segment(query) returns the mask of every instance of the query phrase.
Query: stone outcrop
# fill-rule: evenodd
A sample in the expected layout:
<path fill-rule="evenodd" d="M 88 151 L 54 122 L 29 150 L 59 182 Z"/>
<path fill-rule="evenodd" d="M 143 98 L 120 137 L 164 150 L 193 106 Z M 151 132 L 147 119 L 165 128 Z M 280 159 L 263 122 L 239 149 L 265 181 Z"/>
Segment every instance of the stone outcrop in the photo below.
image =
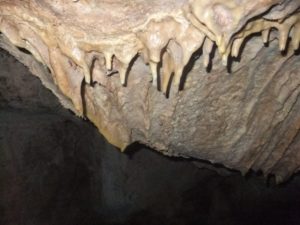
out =
<path fill-rule="evenodd" d="M 57 95 L 64 106 L 74 111 L 77 115 L 90 119 L 111 143 L 123 150 L 132 143 L 141 142 L 167 155 L 198 158 L 203 159 L 245 172 L 250 169 L 261 170 L 266 174 L 276 174 L 277 181 L 282 181 L 299 169 L 300 161 L 299 141 L 300 113 L 299 87 L 300 81 L 299 72 L 300 64 L 298 51 L 300 39 L 300 0 L 256 0 L 252 1 L 240 0 L 172 0 L 160 1 L 132 0 L 128 1 L 108 0 L 62 0 L 58 1 L 42 0 L 0 0 L 0 16 L 1 46 L 30 68 L 34 74 L 40 77 L 43 83 Z"/>
<path fill-rule="evenodd" d="M 126 152 L 122 153 L 105 141 L 92 124 L 77 117 L 61 106 L 57 98 L 41 85 L 40 80 L 30 74 L 24 66 L 4 51 L 0 50 L 0 187 L 0 225 L 7 225 L 158 225 L 189 225 L 193 224 L 222 225 L 284 224 L 299 225 L 300 176 L 295 176 L 288 182 L 280 186 L 274 185 L 273 179 L 267 179 L 250 172 L 245 178 L 238 172 L 229 172 L 224 169 L 221 176 L 213 170 L 201 169 L 193 165 L 193 161 L 164 156 L 137 144 L 131 146 Z"/>

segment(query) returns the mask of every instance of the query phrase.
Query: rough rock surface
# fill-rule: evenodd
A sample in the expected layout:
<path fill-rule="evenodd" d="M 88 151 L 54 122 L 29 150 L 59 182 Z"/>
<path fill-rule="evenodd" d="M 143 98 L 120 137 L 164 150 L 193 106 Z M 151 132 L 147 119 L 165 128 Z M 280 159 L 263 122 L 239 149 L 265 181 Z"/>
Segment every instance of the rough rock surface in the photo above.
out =
<path fill-rule="evenodd" d="M 298 50 L 300 41 L 299 0 L 285 0 L 225 1 L 177 0 L 159 1 L 133 0 L 129 1 L 105 0 L 54 1 L 46 0 L 1 0 L 0 4 L 1 32 L 1 46 L 30 68 L 60 99 L 63 105 L 81 116 L 89 118 L 112 144 L 122 149 L 134 142 L 141 142 L 169 155 L 204 159 L 246 172 L 250 169 L 261 170 L 266 174 L 275 173 L 278 181 L 283 180 L 299 169 L 300 162 L 299 139 L 300 116 L 299 111 L 299 69 L 300 65 L 299 56 L 293 52 Z M 24 53 L 24 49 L 28 50 L 33 56 Z M 33 57 L 41 63 L 34 61 Z"/>
<path fill-rule="evenodd" d="M 79 118 L 63 108 L 55 97 L 41 83 L 36 77 L 30 75 L 27 69 L 1 49 L 0 60 L 0 131 L 0 225 L 156 225 L 251 225 L 255 224 L 268 225 L 299 225 L 300 217 L 300 176 L 295 176 L 285 184 L 274 186 L 272 181 L 267 186 L 264 177 L 253 174 L 244 177 L 238 172 L 232 172 L 226 176 L 220 176 L 214 170 L 199 169 L 193 165 L 192 161 L 173 157 L 167 157 L 138 145 L 131 146 L 125 155 L 105 141 L 92 124 Z"/>

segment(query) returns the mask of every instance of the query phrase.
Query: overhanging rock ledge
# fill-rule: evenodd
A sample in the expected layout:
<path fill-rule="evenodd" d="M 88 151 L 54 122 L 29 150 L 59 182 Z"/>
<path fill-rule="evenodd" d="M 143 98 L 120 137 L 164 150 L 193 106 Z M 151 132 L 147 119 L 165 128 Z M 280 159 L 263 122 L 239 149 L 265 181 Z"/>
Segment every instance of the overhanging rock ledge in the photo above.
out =
<path fill-rule="evenodd" d="M 123 150 L 132 143 L 141 142 L 167 155 L 186 157 L 208 160 L 246 173 L 249 169 L 262 170 L 266 175 L 275 173 L 278 183 L 285 180 L 300 169 L 300 97 L 300 62 L 299 57 L 300 27 L 300 0 L 167 0 L 163 1 L 131 0 L 127 1 L 111 0 L 0 0 L 0 45 L 28 67 L 60 100 L 63 105 L 73 111 L 79 116 L 86 117 L 94 123 L 109 142 Z"/>

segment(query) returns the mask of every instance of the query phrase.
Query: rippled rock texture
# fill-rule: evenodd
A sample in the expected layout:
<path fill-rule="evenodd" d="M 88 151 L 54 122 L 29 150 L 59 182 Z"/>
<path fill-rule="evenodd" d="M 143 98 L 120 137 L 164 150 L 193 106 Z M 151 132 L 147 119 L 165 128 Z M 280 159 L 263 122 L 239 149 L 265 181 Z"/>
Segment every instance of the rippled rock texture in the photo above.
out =
<path fill-rule="evenodd" d="M 214 163 L 221 163 L 230 168 L 237 169 L 245 173 L 250 169 L 261 170 L 266 174 L 276 174 L 277 181 L 282 181 L 298 170 L 300 165 L 299 136 L 300 119 L 299 108 L 300 63 L 299 58 L 300 26 L 299 0 L 231 0 L 227 1 L 215 0 L 174 0 L 160 1 L 132 0 L 128 1 L 106 0 L 62 0 L 58 1 L 42 0 L 0 0 L 0 14 L 1 46 L 30 68 L 33 73 L 41 78 L 42 82 L 56 94 L 64 106 L 74 111 L 77 115 L 90 119 L 110 142 L 123 150 L 132 143 L 137 142 L 143 143 L 167 155 L 198 158 L 208 160 Z"/>

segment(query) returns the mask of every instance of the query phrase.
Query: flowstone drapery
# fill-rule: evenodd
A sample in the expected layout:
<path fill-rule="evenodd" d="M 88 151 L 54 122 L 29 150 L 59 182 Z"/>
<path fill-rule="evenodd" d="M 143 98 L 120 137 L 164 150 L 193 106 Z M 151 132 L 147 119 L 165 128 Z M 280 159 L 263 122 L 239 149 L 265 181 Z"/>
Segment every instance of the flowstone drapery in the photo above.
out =
<path fill-rule="evenodd" d="M 278 181 L 282 181 L 299 169 L 300 161 L 299 141 L 300 113 L 299 87 L 300 83 L 299 70 L 300 14 L 300 0 L 256 0 L 252 1 L 240 0 L 170 0 L 162 1 L 132 0 L 128 1 L 108 0 L 56 0 L 0 0 L 0 16 L 1 46 L 30 68 L 34 74 L 40 77 L 43 83 L 57 95 L 64 106 L 74 111 L 77 115 L 90 119 L 111 143 L 122 149 L 134 142 L 141 142 L 168 155 L 203 159 L 245 172 L 250 169 L 261 170 L 266 174 L 275 173 Z"/>

